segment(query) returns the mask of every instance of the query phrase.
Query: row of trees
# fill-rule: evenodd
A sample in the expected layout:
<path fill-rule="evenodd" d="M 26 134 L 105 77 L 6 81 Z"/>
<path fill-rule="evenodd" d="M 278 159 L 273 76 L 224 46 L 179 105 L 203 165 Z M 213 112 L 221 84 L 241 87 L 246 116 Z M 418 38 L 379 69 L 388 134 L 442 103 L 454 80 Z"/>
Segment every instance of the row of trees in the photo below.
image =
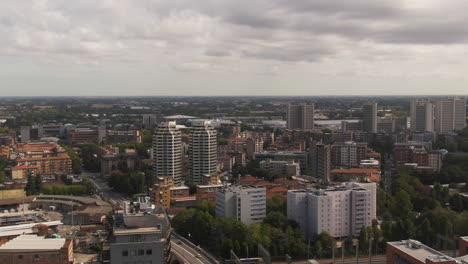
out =
<path fill-rule="evenodd" d="M 68 155 L 71 159 L 72 163 L 72 172 L 75 174 L 80 174 L 82 169 L 83 164 L 82 161 L 75 151 L 70 147 L 62 144 L 61 146 L 65 149 Z"/>
<path fill-rule="evenodd" d="M 141 193 L 145 192 L 145 182 L 146 180 L 144 172 L 123 172 L 119 170 L 112 172 L 109 181 L 109 186 L 113 188 L 117 191 L 126 194 L 130 196 L 134 194 Z"/>
<path fill-rule="evenodd" d="M 69 184 L 60 186 L 58 185 L 50 185 L 43 188 L 42 189 L 42 193 L 49 195 L 76 195 L 74 196 L 90 195 L 94 194 L 96 191 L 94 184 L 89 179 L 85 178 L 84 178 L 80 184 L 74 185 Z"/>
<path fill-rule="evenodd" d="M 296 258 L 304 258 L 307 254 L 308 247 L 307 242 L 302 232 L 295 223 L 288 221 L 285 215 L 285 202 L 274 199 L 276 201 L 268 200 L 268 214 L 263 223 L 257 223 L 247 226 L 234 218 L 215 217 L 215 209 L 213 205 L 206 203 L 200 204 L 195 208 L 185 210 L 177 214 L 171 223 L 178 233 L 190 239 L 195 243 L 207 248 L 216 256 L 224 258 L 229 258 L 231 248 L 239 256 L 246 257 L 250 255 L 256 254 L 257 245 L 262 244 L 274 256 L 282 256 L 288 254 Z"/>
<path fill-rule="evenodd" d="M 386 241 L 392 241 L 411 238 L 419 240 L 424 243 L 431 246 L 438 246 L 440 241 L 440 237 L 452 238 L 456 236 L 468 235 L 468 213 L 465 209 L 466 203 L 458 196 L 450 196 L 448 188 L 443 186 L 438 183 L 434 183 L 432 190 L 427 188 L 416 175 L 411 175 L 408 171 L 400 170 L 393 177 L 393 184 L 392 189 L 397 191 L 389 194 L 379 189 L 377 199 L 378 215 L 384 219 L 382 225 L 383 239 Z"/>

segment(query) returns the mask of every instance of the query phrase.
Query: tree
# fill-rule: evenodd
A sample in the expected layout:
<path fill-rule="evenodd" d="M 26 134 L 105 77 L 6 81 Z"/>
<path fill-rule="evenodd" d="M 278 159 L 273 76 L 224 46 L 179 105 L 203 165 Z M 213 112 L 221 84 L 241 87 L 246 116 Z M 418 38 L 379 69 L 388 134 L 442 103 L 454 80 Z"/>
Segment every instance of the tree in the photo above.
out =
<path fill-rule="evenodd" d="M 368 230 L 364 225 L 361 229 L 359 236 L 359 243 L 360 251 L 363 253 L 367 252 L 369 247 L 370 239 L 368 232 Z"/>
<path fill-rule="evenodd" d="M 48 226 L 43 224 L 37 224 L 32 227 L 32 229 L 33 233 L 37 234 L 39 236 L 46 236 L 48 232 Z"/>

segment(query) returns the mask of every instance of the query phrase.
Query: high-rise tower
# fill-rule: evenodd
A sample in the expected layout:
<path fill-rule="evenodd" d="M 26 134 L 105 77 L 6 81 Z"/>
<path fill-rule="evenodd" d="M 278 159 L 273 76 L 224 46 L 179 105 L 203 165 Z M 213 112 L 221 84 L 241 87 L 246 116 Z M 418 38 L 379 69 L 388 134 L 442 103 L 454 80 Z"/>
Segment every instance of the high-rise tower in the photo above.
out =
<path fill-rule="evenodd" d="M 377 133 L 377 103 L 371 103 L 363 105 L 363 130 L 367 132 L 373 133 Z"/>
<path fill-rule="evenodd" d="M 216 173 L 217 165 L 217 132 L 212 126 L 210 121 L 197 121 L 194 125 L 190 140 L 189 148 L 190 170 L 191 179 L 194 184 L 201 184 L 203 175 Z"/>
<path fill-rule="evenodd" d="M 173 177 L 175 186 L 179 186 L 183 185 L 182 170 L 182 155 L 181 132 L 176 127 L 176 122 L 161 122 L 158 126 L 153 136 L 153 169 L 156 177 Z"/>
<path fill-rule="evenodd" d="M 287 128 L 290 129 L 313 130 L 314 126 L 314 104 L 304 104 L 296 105 L 288 104 L 287 121 Z"/>
<path fill-rule="evenodd" d="M 456 130 L 461 130 L 465 128 L 466 124 L 466 103 L 465 98 L 450 98 L 448 99 L 444 99 L 438 100 L 436 104 L 435 119 L 435 128 L 436 132 L 441 133 L 450 132 Z"/>
<path fill-rule="evenodd" d="M 434 132 L 434 104 L 426 100 L 413 100 L 410 107 L 411 127 L 411 131 L 424 132 Z"/>

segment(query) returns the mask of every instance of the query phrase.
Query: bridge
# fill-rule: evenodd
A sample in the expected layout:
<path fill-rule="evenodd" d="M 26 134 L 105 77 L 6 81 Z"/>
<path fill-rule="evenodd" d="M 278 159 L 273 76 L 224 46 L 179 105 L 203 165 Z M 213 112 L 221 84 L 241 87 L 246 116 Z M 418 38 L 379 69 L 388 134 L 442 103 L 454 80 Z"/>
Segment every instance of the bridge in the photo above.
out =
<path fill-rule="evenodd" d="M 170 257 L 169 264 L 219 264 L 219 261 L 207 251 L 197 246 L 188 240 L 174 232 L 172 232 L 171 241 L 171 252 Z"/>

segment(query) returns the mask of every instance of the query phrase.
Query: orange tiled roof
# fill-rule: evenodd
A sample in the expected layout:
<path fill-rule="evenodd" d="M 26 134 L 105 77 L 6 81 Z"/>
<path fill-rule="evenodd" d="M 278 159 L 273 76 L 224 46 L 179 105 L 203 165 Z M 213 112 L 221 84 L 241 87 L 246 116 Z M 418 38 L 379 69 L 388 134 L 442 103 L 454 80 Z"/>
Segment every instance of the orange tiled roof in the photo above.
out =
<path fill-rule="evenodd" d="M 63 155 L 55 157 L 37 157 L 25 158 L 17 159 L 17 162 L 28 161 L 33 161 L 50 160 L 57 160 L 66 159 L 70 159 L 70 157 L 66 154 Z"/>

